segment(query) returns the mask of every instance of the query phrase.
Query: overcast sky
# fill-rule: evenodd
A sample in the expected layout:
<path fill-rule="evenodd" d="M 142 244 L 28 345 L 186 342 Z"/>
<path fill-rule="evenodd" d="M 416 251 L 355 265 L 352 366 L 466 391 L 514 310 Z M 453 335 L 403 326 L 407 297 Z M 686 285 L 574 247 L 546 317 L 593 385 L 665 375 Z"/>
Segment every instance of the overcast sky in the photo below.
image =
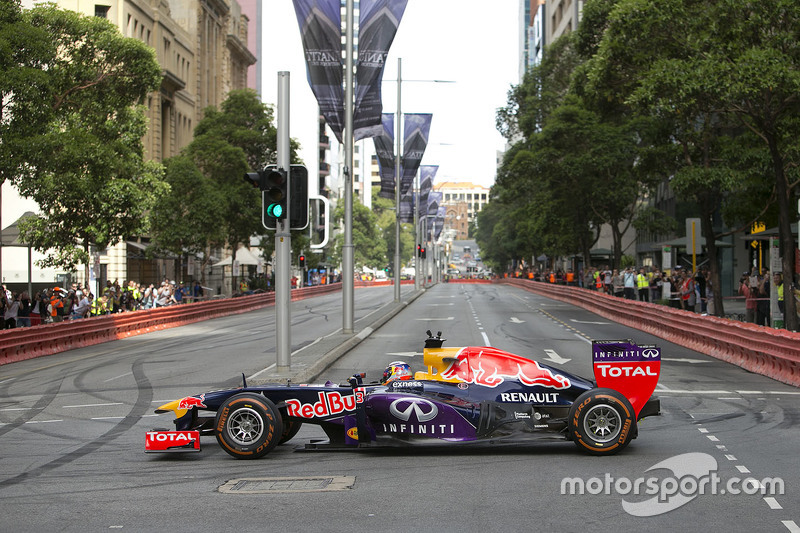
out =
<path fill-rule="evenodd" d="M 468 181 L 487 186 L 493 183 L 496 171 L 496 151 L 504 149 L 504 141 L 495 128 L 496 109 L 505 105 L 509 88 L 518 82 L 519 39 L 518 20 L 519 0 L 498 0 L 491 2 L 476 0 L 409 0 L 387 60 L 383 80 L 396 80 L 398 57 L 402 60 L 402 90 L 402 112 L 407 113 L 433 113 L 429 143 L 422 164 L 440 166 L 436 181 Z M 289 71 L 291 79 L 291 135 L 302 144 L 301 156 L 309 167 L 317 162 L 316 102 L 308 84 L 299 29 L 291 0 L 271 0 L 263 3 L 264 21 L 263 95 L 266 102 L 275 103 L 277 99 L 277 71 Z M 383 85 L 383 112 L 397 112 L 396 82 L 385 81 Z M 442 80 L 456 83 L 438 83 L 411 80 Z"/>

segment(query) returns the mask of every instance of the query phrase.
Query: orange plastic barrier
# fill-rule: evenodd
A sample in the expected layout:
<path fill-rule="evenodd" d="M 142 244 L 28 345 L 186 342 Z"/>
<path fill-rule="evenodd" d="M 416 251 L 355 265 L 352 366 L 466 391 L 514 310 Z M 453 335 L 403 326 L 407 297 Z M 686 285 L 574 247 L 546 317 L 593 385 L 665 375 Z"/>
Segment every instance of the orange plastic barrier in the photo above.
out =
<path fill-rule="evenodd" d="M 0 365 L 53 354 L 76 348 L 83 347 L 218 317 L 247 312 L 275 304 L 275 292 L 257 294 L 177 305 L 89 318 L 0 331 Z M 291 299 L 295 301 L 341 290 L 341 283 L 297 289 L 291 290 Z"/>
<path fill-rule="evenodd" d="M 774 329 L 712 316 L 705 316 L 656 304 L 623 299 L 605 294 L 569 286 L 561 286 L 515 279 L 504 279 L 497 282 L 514 285 L 529 291 L 581 307 L 606 318 L 646 332 L 677 344 L 794 386 L 800 386 L 800 333 Z"/>

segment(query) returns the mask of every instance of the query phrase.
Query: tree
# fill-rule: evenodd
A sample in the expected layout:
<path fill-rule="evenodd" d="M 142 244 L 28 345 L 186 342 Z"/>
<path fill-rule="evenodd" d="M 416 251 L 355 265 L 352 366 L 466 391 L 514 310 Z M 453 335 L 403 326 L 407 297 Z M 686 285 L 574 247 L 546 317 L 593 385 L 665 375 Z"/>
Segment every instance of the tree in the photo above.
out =
<path fill-rule="evenodd" d="M 387 243 L 379 227 L 376 214 L 359 202 L 353 202 L 352 225 L 352 239 L 354 250 L 354 267 L 359 268 L 367 266 L 371 268 L 382 267 L 387 264 Z M 331 257 L 336 265 L 341 262 L 343 241 L 343 234 L 339 233 L 334 239 L 334 250 Z M 344 200 L 340 199 L 334 211 L 334 219 L 341 223 L 344 217 Z"/>
<path fill-rule="evenodd" d="M 778 212 L 784 279 L 792 280 L 794 276 L 794 239 L 790 230 L 791 204 L 798 178 L 797 171 L 800 98 L 800 52 L 795 45 L 794 33 L 800 20 L 800 5 L 786 0 L 750 1 L 717 0 L 700 4 L 686 0 L 633 1 L 625 0 L 610 12 L 608 29 L 599 48 L 597 67 L 593 72 L 595 85 L 608 88 L 606 100 L 624 101 L 674 121 L 677 143 L 683 146 L 683 163 L 677 175 L 684 183 L 675 183 L 679 190 L 691 191 L 706 212 L 704 230 L 713 272 L 716 267 L 715 237 L 709 215 L 732 190 L 740 190 L 742 175 L 753 174 L 736 167 L 741 158 L 732 154 L 731 146 L 740 141 L 741 129 L 749 130 L 769 155 L 771 183 Z M 795 301 L 786 300 L 786 322 L 789 329 L 797 329 Z M 716 302 L 721 302 L 720 285 L 718 276 L 712 279 Z M 763 212 L 765 206 L 754 204 L 752 214 Z"/>
<path fill-rule="evenodd" d="M 197 125 L 192 142 L 183 150 L 181 155 L 167 162 L 167 179 L 173 186 L 167 198 L 155 207 L 151 217 L 153 221 L 153 237 L 158 246 L 177 254 L 203 252 L 204 259 L 210 257 L 212 247 L 227 245 L 234 250 L 253 235 L 266 233 L 261 221 L 262 195 L 243 179 L 244 173 L 262 169 L 276 160 L 277 136 L 272 108 L 262 102 L 254 91 L 246 89 L 231 91 L 218 109 L 212 106 L 204 109 L 204 117 Z M 292 143 L 292 159 L 296 161 L 295 143 Z"/>
<path fill-rule="evenodd" d="M 161 177 L 161 165 L 144 161 L 142 139 L 146 129 L 144 108 L 134 105 L 159 86 L 161 75 L 154 51 L 139 41 L 123 37 L 115 26 L 103 18 L 89 17 L 49 7 L 36 7 L 22 16 L 30 26 L 50 34 L 51 46 L 37 49 L 38 57 L 35 65 L 40 71 L 33 79 L 43 90 L 37 98 L 25 90 L 11 96 L 11 125 L 19 125 L 23 114 L 30 110 L 34 119 L 31 127 L 20 127 L 8 132 L 12 146 L 20 149 L 10 167 L 15 173 L 13 179 L 22 195 L 38 202 L 41 213 L 20 226 L 22 238 L 40 251 L 52 250 L 42 264 L 71 270 L 83 262 L 88 277 L 90 244 L 102 249 L 145 229 L 145 213 L 166 189 Z M 33 98 L 23 102 L 16 94 Z"/>

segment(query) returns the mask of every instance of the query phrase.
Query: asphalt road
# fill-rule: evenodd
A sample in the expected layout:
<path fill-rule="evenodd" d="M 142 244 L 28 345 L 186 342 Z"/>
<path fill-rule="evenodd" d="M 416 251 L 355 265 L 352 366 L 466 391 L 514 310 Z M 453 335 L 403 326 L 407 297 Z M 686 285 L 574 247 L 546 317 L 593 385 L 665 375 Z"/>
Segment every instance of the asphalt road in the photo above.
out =
<path fill-rule="evenodd" d="M 0 367 L 0 502 L 4 531 L 169 530 L 173 531 L 220 530 L 343 531 L 373 529 L 390 531 L 578 531 L 615 529 L 643 531 L 800 531 L 800 469 L 796 460 L 800 422 L 800 390 L 597 317 L 589 312 L 505 285 L 440 284 L 427 292 L 326 371 L 321 379 L 341 380 L 360 370 L 375 380 L 389 361 L 403 358 L 419 369 L 425 330 L 442 331 L 447 346 L 490 345 L 539 360 L 591 378 L 591 339 L 626 338 L 662 346 L 662 375 L 657 393 L 662 403 L 662 416 L 641 421 L 639 437 L 623 453 L 610 457 L 587 457 L 570 442 L 551 441 L 523 447 L 485 448 L 437 448 L 407 451 L 308 452 L 301 446 L 323 434 L 307 424 L 293 440 L 258 461 L 237 461 L 221 451 L 213 437 L 205 437 L 201 454 L 160 456 L 143 454 L 145 430 L 169 425 L 169 415 L 153 416 L 152 408 L 174 398 L 236 384 L 240 372 L 253 375 L 274 362 L 274 311 L 269 309 L 182 327 L 7 366 Z M 293 350 L 301 347 L 341 327 L 341 294 L 293 303 Z M 356 290 L 357 319 L 392 299 L 392 288 Z M 782 482 L 782 494 L 735 494 L 737 479 L 754 478 L 744 489 L 750 492 Z M 313 488 L 341 478 L 347 489 L 310 493 Z M 252 491 L 219 492 L 230 480 Z M 702 495 L 696 487 L 709 480 Z"/>

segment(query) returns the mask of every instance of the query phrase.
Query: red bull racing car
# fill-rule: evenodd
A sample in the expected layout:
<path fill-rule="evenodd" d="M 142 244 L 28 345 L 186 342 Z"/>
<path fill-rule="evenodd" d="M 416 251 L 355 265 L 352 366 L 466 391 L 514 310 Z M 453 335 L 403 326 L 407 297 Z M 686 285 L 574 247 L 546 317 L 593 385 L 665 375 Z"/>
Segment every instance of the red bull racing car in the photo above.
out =
<path fill-rule="evenodd" d="M 200 435 L 214 435 L 220 446 L 231 456 L 242 459 L 256 459 L 291 439 L 305 422 L 320 426 L 329 439 L 305 445 L 313 449 L 444 444 L 495 444 L 543 439 L 570 440 L 591 455 L 611 455 L 624 449 L 638 434 L 638 420 L 660 413 L 659 399 L 651 398 L 660 374 L 660 348 L 650 345 L 639 346 L 629 340 L 593 341 L 594 382 L 494 347 L 444 348 L 440 333 L 434 338 L 429 331 L 424 350 L 425 371 L 390 377 L 384 382 L 364 383 L 364 373 L 353 376 L 347 384 L 298 385 L 290 383 L 248 386 L 244 379 L 241 387 L 189 396 L 158 407 L 155 413 L 175 413 L 175 430 L 154 430 L 146 433 L 145 452 L 177 452 L 200 451 Z"/>

